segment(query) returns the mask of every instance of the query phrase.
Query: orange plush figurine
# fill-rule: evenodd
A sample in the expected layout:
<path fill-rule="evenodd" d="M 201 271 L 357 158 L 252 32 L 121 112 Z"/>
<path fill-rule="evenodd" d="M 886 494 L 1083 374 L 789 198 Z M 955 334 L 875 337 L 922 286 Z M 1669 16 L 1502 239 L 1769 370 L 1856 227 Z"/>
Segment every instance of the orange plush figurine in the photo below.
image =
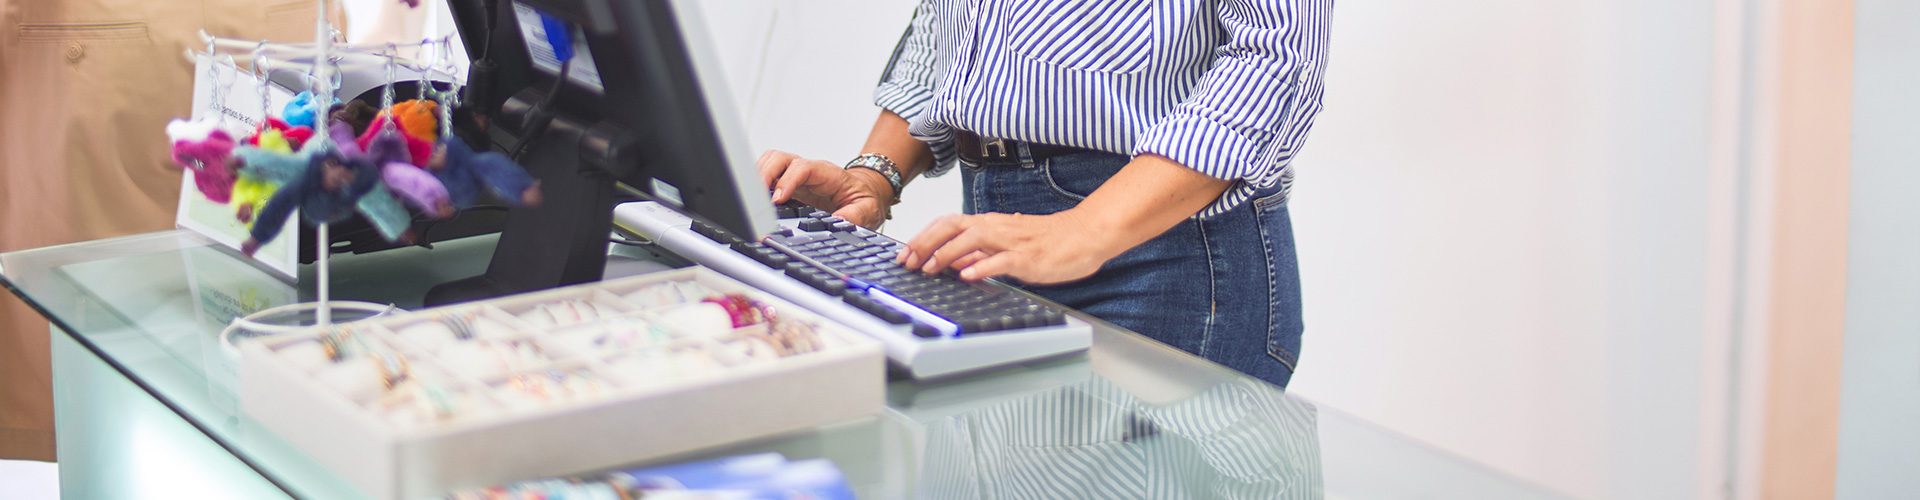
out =
<path fill-rule="evenodd" d="M 410 100 L 395 104 L 385 115 L 397 117 L 400 127 L 411 135 L 428 143 L 432 143 L 438 141 L 438 134 L 437 103 L 430 100 Z"/>

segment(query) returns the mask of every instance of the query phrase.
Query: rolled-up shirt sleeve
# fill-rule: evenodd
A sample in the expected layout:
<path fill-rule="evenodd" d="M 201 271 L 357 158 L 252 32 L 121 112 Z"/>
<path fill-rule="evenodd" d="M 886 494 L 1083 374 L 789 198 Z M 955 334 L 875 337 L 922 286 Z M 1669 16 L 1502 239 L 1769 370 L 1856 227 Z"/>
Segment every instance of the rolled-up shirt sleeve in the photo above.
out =
<path fill-rule="evenodd" d="M 927 143 L 935 154 L 935 164 L 925 175 L 939 175 L 950 169 L 957 159 L 951 128 L 929 124 L 934 98 L 938 71 L 935 41 L 936 31 L 936 8 L 933 0 L 923 0 L 917 8 L 910 24 L 898 43 L 874 93 L 874 103 L 882 108 L 893 112 L 908 121 L 915 137 Z"/>
<path fill-rule="evenodd" d="M 1218 18 L 1228 40 L 1215 49 L 1212 64 L 1188 95 L 1170 112 L 1136 139 L 1133 154 L 1158 154 L 1214 178 L 1235 181 L 1235 186 L 1197 215 L 1204 217 L 1228 210 L 1245 201 L 1254 191 L 1291 181 L 1291 161 L 1305 139 L 1320 106 L 1319 93 L 1306 90 L 1318 87 L 1319 68 L 1308 68 L 1301 47 L 1323 47 L 1326 34 L 1313 27 L 1325 23 L 1304 23 L 1295 17 L 1303 12 L 1296 6 L 1297 0 L 1223 0 L 1218 6 Z"/>

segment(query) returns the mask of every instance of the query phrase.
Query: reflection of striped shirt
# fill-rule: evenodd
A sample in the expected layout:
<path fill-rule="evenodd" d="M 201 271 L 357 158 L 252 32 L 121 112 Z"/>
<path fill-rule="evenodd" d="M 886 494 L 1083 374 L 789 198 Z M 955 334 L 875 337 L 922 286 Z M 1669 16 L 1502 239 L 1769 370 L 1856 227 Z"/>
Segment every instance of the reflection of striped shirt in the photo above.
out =
<path fill-rule="evenodd" d="M 1214 177 L 1238 182 L 1201 216 L 1211 215 L 1239 205 L 1256 189 L 1291 185 L 1291 160 L 1300 148 L 1320 107 L 1332 0 L 923 0 L 876 89 L 875 103 L 908 119 L 913 134 L 932 145 L 938 161 L 930 176 L 950 168 L 954 158 L 953 131 L 958 128 L 986 136 L 1133 154 L 1156 153 Z"/>
<path fill-rule="evenodd" d="M 1088 382 L 1016 400 L 998 406 L 930 422 L 927 432 L 927 449 L 915 497 L 933 499 L 1155 499 L 1206 498 L 1262 500 L 1323 498 L 1315 409 L 1253 381 L 1218 386 L 1179 403 L 1163 406 L 1148 405 L 1101 378 Z"/>

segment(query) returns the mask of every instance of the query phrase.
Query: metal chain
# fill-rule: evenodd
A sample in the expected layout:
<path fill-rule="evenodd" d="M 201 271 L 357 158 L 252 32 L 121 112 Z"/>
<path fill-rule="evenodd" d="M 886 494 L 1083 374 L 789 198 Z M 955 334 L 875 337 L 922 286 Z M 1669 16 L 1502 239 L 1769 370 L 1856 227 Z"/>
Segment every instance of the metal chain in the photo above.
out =
<path fill-rule="evenodd" d="M 431 88 L 429 76 L 432 66 L 424 63 L 419 70 L 419 85 L 416 98 L 418 100 L 426 100 L 428 96 L 428 92 Z M 435 41 L 431 39 L 423 39 L 422 44 L 423 47 L 434 47 L 437 55 L 437 46 L 433 45 Z"/>
<path fill-rule="evenodd" d="M 267 41 L 261 41 L 254 51 L 253 63 L 255 72 L 259 80 L 258 85 L 261 106 L 260 125 L 264 126 L 272 114 L 270 107 L 270 89 L 269 84 L 271 73 L 269 66 L 270 62 L 266 56 L 264 51 Z"/>
<path fill-rule="evenodd" d="M 212 118 L 222 129 L 226 123 L 225 100 L 227 91 L 231 83 L 224 85 L 220 84 L 219 63 L 213 56 L 213 51 L 207 54 L 208 64 L 207 74 L 210 96 L 211 111 L 217 115 Z"/>
<path fill-rule="evenodd" d="M 459 105 L 460 85 L 453 76 L 454 71 L 457 67 L 453 60 L 452 52 L 450 46 L 436 52 L 436 60 L 433 66 L 439 66 L 444 62 L 449 76 L 449 90 L 439 93 L 442 137 L 453 137 L 453 124 L 452 114 L 455 107 Z M 451 37 L 443 39 L 442 43 L 451 43 Z"/>
<path fill-rule="evenodd" d="M 386 75 L 386 84 L 383 90 L 381 112 L 388 113 L 388 119 L 382 130 L 391 131 L 397 130 L 397 119 L 390 111 L 394 104 L 394 83 L 396 79 L 397 53 L 397 46 L 393 43 L 388 43 L 386 54 L 387 58 Z"/>

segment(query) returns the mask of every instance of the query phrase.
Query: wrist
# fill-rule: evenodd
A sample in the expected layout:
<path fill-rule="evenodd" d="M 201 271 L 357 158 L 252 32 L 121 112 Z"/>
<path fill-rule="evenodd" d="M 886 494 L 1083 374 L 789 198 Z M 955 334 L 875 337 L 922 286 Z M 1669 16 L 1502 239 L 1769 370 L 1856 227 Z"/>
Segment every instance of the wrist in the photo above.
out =
<path fill-rule="evenodd" d="M 1088 255 L 1096 256 L 1102 263 L 1115 257 L 1143 241 L 1135 237 L 1136 228 L 1115 216 L 1114 212 L 1090 209 L 1083 205 L 1054 214 L 1062 217 L 1067 227 L 1078 230 L 1079 236 L 1071 239 L 1082 243 Z"/>
<path fill-rule="evenodd" d="M 850 177 L 854 184 L 861 193 L 881 202 L 881 206 L 888 206 L 898 201 L 893 193 L 892 185 L 882 173 L 871 169 L 861 168 L 851 168 L 844 170 Z"/>

